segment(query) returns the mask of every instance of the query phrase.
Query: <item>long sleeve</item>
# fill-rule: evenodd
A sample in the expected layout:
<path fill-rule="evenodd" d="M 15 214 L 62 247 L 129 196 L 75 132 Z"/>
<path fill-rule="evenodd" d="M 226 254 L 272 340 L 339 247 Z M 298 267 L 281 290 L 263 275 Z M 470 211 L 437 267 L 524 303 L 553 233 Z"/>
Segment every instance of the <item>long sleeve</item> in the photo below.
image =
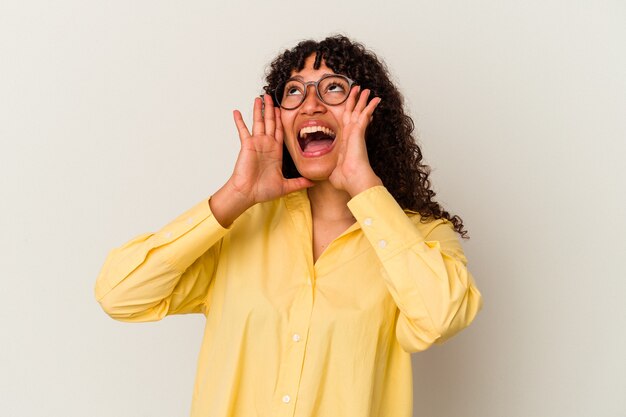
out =
<path fill-rule="evenodd" d="M 137 237 L 119 248 L 113 250 L 109 255 L 96 282 L 95 295 L 105 312 L 113 318 L 123 321 L 153 321 L 158 320 L 169 314 L 179 314 L 205 312 L 207 296 L 215 270 L 220 248 L 221 238 L 229 231 L 220 225 L 211 213 L 208 202 L 204 200 L 156 233 L 145 234 Z"/>
<path fill-rule="evenodd" d="M 403 349 L 409 352 L 425 350 L 434 343 L 442 343 L 470 324 L 482 306 L 482 297 L 466 267 L 467 261 L 454 230 L 448 221 L 440 219 L 421 224 L 419 214 L 409 218 L 385 188 L 379 186 L 368 189 L 355 197 L 347 204 L 362 228 L 364 234 L 373 247 L 382 265 L 381 272 L 388 289 L 400 312 L 396 328 L 396 336 Z"/>

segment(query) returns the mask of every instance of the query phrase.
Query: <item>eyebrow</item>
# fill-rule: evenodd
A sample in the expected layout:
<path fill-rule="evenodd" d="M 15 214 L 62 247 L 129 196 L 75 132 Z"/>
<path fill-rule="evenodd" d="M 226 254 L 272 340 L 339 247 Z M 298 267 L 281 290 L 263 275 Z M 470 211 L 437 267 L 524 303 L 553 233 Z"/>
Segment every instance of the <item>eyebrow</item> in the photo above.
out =
<path fill-rule="evenodd" d="M 294 76 L 289 78 L 292 79 L 296 79 L 302 81 L 304 81 L 304 78 L 302 76 L 298 75 Z M 328 75 L 336 75 L 338 74 L 330 73 L 323 73 L 320 78 L 325 76 Z"/>

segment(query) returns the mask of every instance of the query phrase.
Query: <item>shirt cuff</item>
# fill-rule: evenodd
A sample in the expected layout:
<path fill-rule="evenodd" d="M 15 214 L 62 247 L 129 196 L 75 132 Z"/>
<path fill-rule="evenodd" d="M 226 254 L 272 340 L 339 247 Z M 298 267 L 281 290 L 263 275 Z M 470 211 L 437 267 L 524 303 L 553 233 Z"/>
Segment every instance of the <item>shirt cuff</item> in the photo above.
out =
<path fill-rule="evenodd" d="M 384 186 L 375 186 L 355 195 L 348 203 L 348 207 L 360 225 L 366 237 L 372 245 L 381 260 L 389 259 L 399 252 L 420 241 L 424 241 L 424 237 L 415 225 Z"/>

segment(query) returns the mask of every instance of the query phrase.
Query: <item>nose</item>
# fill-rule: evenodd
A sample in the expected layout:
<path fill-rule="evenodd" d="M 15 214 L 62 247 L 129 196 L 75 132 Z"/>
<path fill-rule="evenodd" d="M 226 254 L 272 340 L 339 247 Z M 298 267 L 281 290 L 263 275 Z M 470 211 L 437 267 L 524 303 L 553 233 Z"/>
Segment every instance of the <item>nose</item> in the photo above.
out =
<path fill-rule="evenodd" d="M 301 113 L 306 114 L 312 114 L 321 113 L 325 112 L 326 108 L 323 102 L 319 98 L 316 90 L 314 85 L 307 85 L 307 93 L 305 98 L 300 108 Z"/>

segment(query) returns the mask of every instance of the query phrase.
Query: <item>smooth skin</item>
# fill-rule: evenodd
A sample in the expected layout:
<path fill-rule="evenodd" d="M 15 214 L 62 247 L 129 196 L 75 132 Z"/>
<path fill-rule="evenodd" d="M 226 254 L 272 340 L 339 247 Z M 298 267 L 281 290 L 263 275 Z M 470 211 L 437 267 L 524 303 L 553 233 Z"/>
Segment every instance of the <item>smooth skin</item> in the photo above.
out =
<path fill-rule="evenodd" d="M 295 191 L 308 188 L 313 222 L 313 257 L 315 262 L 327 246 L 355 221 L 346 203 L 359 193 L 383 183 L 370 166 L 365 143 L 365 132 L 375 109 L 382 99 L 376 97 L 367 103 L 370 91 L 366 89 L 362 93 L 357 85 L 353 87 L 346 102 L 337 106 L 329 106 L 320 101 L 311 85 L 307 97 L 300 107 L 292 110 L 282 110 L 274 106 L 270 96 L 265 95 L 265 115 L 263 116 L 261 98 L 256 98 L 254 102 L 252 134 L 248 129 L 239 110 L 234 110 L 233 115 L 238 130 L 241 147 L 231 178 L 209 199 L 210 207 L 217 221 L 224 227 L 229 227 L 237 217 L 254 204 L 275 199 Z M 333 127 L 337 133 L 333 149 L 329 153 L 313 158 L 303 157 L 297 140 L 299 127 L 305 121 L 318 120 Z M 323 64 L 319 69 L 313 69 L 313 56 L 307 59 L 302 70 L 291 75 L 300 75 L 305 81 L 315 81 L 325 74 L 334 72 Z M 303 178 L 285 179 L 282 173 L 283 140 Z"/>

